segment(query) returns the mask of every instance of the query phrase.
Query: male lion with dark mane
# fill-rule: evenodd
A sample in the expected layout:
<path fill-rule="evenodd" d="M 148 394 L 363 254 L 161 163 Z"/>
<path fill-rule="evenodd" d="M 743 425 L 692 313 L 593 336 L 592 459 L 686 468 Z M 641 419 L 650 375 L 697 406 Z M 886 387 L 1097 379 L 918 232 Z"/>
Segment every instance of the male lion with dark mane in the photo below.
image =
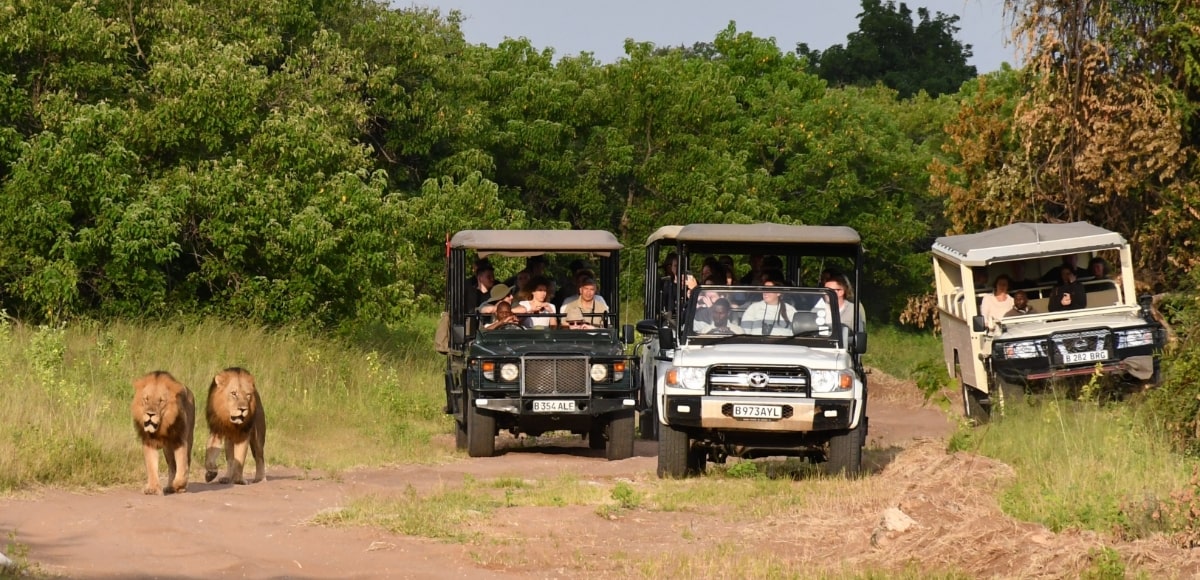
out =
<path fill-rule="evenodd" d="M 207 422 L 211 433 L 207 448 L 205 466 L 205 480 L 210 483 L 217 475 L 217 462 L 223 446 L 227 462 L 225 475 L 219 479 L 219 483 L 246 484 L 243 474 L 248 446 L 252 451 L 256 466 L 255 483 L 265 479 L 265 466 L 264 453 L 266 426 L 265 412 L 252 375 L 243 368 L 232 367 L 224 370 L 216 375 L 210 385 L 206 409 Z"/>
<path fill-rule="evenodd" d="M 191 454 L 194 438 L 195 414 L 195 403 L 193 393 L 166 371 L 155 371 L 142 376 L 133 383 L 135 393 L 131 408 L 134 425 L 141 439 L 148 480 L 142 492 L 149 495 L 158 495 L 164 493 L 159 480 L 159 467 L 158 450 L 163 448 L 168 468 L 168 479 L 170 483 L 165 493 L 185 492 L 187 488 Z"/>

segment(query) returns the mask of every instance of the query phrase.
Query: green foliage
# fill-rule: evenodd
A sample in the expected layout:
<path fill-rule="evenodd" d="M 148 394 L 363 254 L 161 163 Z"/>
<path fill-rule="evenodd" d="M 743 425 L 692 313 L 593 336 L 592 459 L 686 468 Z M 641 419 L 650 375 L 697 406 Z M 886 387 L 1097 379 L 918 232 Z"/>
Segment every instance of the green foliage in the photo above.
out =
<path fill-rule="evenodd" d="M 1000 503 L 1005 512 L 1019 519 L 1040 523 L 1055 531 L 1073 528 L 1110 532 L 1115 530 L 1127 537 L 1142 537 L 1167 528 L 1148 514 L 1186 485 L 1195 463 L 1179 459 L 1161 433 L 1144 425 L 1134 404 L 1103 406 L 1047 396 L 1029 404 L 1006 408 L 1004 418 L 956 435 L 951 441 L 952 449 L 964 449 L 996 458 L 1014 469 L 1016 477 L 1000 494 Z"/>
<path fill-rule="evenodd" d="M 1200 375 L 1200 302 L 1196 298 L 1196 292 L 1200 285 L 1200 272 L 1194 270 L 1190 276 L 1189 283 L 1183 292 L 1166 296 L 1159 308 L 1175 330 L 1177 341 L 1170 352 L 1163 356 L 1161 363 L 1162 385 L 1148 393 L 1145 418 L 1152 427 L 1165 433 L 1176 449 L 1191 456 L 1200 455 L 1200 383 L 1194 379 Z"/>
<path fill-rule="evenodd" d="M 960 85 L 976 75 L 975 67 L 966 64 L 972 55 L 971 47 L 955 39 L 959 17 L 938 12 L 932 18 L 927 8 L 916 9 L 920 21 L 914 25 L 912 10 L 902 1 L 898 8 L 894 0 L 862 0 L 858 31 L 849 35 L 846 45 L 834 45 L 824 51 L 812 50 L 805 44 L 798 44 L 797 53 L 806 58 L 819 76 L 835 85 L 870 85 L 879 82 L 898 91 L 904 99 L 923 91 L 933 96 L 957 91 Z"/>
<path fill-rule="evenodd" d="M 641 292 L 640 242 L 661 224 L 690 222 L 848 224 L 864 232 L 870 256 L 868 289 L 872 317 L 890 317 L 908 294 L 925 290 L 929 274 L 922 241 L 937 233 L 938 222 L 925 217 L 937 203 L 927 195 L 927 170 L 951 107 L 929 98 L 902 100 L 887 89 L 830 89 L 796 56 L 731 24 L 700 50 L 666 49 L 630 40 L 625 59 L 603 66 L 587 55 L 561 58 L 524 40 L 509 40 L 494 48 L 467 44 L 459 27 L 461 15 L 376 2 L 271 0 L 249 4 L 171 0 L 133 6 L 53 0 L 16 5 L 0 17 L 0 188 L 0 306 L 29 322 L 211 314 L 279 325 L 348 328 L 367 321 L 394 323 L 441 302 L 444 238 L 464 228 L 594 228 L 614 231 L 626 244 L 624 295 Z"/>
<path fill-rule="evenodd" d="M 1126 576 L 1126 568 L 1124 562 L 1119 553 L 1109 547 L 1091 549 L 1088 554 L 1090 565 L 1081 573 L 1080 580 L 1123 580 Z"/>

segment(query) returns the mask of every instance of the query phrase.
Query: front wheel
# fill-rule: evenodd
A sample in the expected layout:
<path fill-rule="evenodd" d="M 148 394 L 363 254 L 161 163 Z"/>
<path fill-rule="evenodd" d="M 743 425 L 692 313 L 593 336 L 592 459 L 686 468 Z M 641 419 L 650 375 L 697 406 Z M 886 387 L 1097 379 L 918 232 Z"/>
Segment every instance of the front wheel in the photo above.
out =
<path fill-rule="evenodd" d="M 611 461 L 632 458 L 634 450 L 634 411 L 620 411 L 612 415 L 608 425 L 608 433 L 606 451 L 606 458 Z"/>
<path fill-rule="evenodd" d="M 980 425 L 988 423 L 990 419 L 990 405 L 985 405 L 984 402 L 987 396 L 981 391 L 971 386 L 964 383 L 960 380 L 963 400 L 964 402 L 964 413 L 968 419 Z"/>
<path fill-rule="evenodd" d="M 467 449 L 469 457 L 492 457 L 495 453 L 495 438 L 496 434 L 495 417 L 480 411 L 474 401 L 468 401 L 467 423 L 466 427 L 467 443 Z"/>
<path fill-rule="evenodd" d="M 857 477 L 861 472 L 862 453 L 865 430 L 865 418 L 859 420 L 858 427 L 832 437 L 829 442 L 829 450 L 826 468 L 830 475 L 844 474 L 848 478 Z"/>
<path fill-rule="evenodd" d="M 692 462 L 690 455 L 690 441 L 687 433 L 676 429 L 669 425 L 660 425 L 658 431 L 658 438 L 659 444 L 657 474 L 660 478 L 682 478 L 687 476 Z"/>

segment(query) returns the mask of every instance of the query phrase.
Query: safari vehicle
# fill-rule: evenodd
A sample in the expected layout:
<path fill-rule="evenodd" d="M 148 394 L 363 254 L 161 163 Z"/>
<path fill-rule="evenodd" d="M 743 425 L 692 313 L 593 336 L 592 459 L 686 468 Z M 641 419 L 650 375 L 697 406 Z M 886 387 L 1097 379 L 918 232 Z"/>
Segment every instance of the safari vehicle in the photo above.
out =
<path fill-rule="evenodd" d="M 647 239 L 646 279 L 658 281 L 659 252 L 669 248 L 678 253 L 680 277 L 645 286 L 646 318 L 636 326 L 647 339 L 641 354 L 643 375 L 650 382 L 658 431 L 658 476 L 682 477 L 703 472 L 708 461 L 723 463 L 728 457 L 801 456 L 825 462 L 829 471 L 856 474 L 861 470 L 861 455 L 867 432 L 867 387 L 861 357 L 868 345 L 861 317 L 840 321 L 835 292 L 817 285 L 822 269 L 838 267 L 858 288 L 864 251 L 857 231 L 840 226 L 800 226 L 765 224 L 695 224 L 656 231 Z M 778 256 L 787 280 L 808 280 L 812 284 L 689 286 L 686 273 L 705 256 L 719 254 L 735 256 Z M 731 332 L 713 333 L 713 307 L 700 308 L 701 297 L 730 304 Z M 773 303 L 788 316 L 769 327 L 751 319 L 758 303 Z"/>
<path fill-rule="evenodd" d="M 979 233 L 939 237 L 931 247 L 945 360 L 950 375 L 961 382 L 965 416 L 981 422 L 988 420 L 997 402 L 1022 393 L 1031 385 L 1060 377 L 1086 377 L 1099 373 L 1155 383 L 1159 381 L 1159 362 L 1156 354 L 1164 345 L 1165 333 L 1150 311 L 1150 296 L 1135 301 L 1134 275 L 1130 246 L 1120 234 L 1083 222 L 1053 224 L 1018 223 Z M 1055 283 L 1049 280 L 1023 281 L 1026 273 L 1053 278 L 1064 263 L 1087 264 L 1098 257 L 1117 268 L 1110 276 L 1089 278 L 1085 272 L 1079 277 L 1086 299 L 1081 308 L 1051 312 L 1050 303 L 1055 297 Z M 980 304 L 1001 273 L 1017 279 L 1014 285 L 1026 293 L 1032 314 L 1009 313 L 990 325 L 981 315 Z"/>
<path fill-rule="evenodd" d="M 629 458 L 633 453 L 635 411 L 640 407 L 635 360 L 624 351 L 634 340 L 632 324 L 618 329 L 619 313 L 618 286 L 620 243 L 610 232 L 589 230 L 469 230 L 456 233 L 448 242 L 447 312 L 450 324 L 445 374 L 446 410 L 457 422 L 456 445 L 473 457 L 494 456 L 499 431 L 536 436 L 552 431 L 566 431 L 586 437 L 592 449 L 605 449 L 608 460 Z M 578 329 L 508 325 L 486 331 L 482 322 L 491 317 L 469 307 L 464 280 L 470 276 L 467 267 L 476 259 L 496 256 L 525 257 L 544 256 L 564 260 L 583 258 L 596 261 L 600 295 L 607 301 L 610 311 L 593 319 L 594 328 Z"/>

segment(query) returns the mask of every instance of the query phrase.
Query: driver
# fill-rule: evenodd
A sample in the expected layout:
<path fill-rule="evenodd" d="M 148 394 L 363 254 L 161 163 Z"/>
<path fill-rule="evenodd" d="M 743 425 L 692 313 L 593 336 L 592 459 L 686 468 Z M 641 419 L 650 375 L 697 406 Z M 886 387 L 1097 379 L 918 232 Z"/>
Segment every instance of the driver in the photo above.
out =
<path fill-rule="evenodd" d="M 494 314 L 495 320 L 482 328 L 485 330 L 492 330 L 511 325 L 522 326 L 519 318 L 513 313 L 511 304 L 506 301 L 501 301 L 496 304 Z"/>
<path fill-rule="evenodd" d="M 726 298 L 718 298 L 707 310 L 710 316 L 711 322 L 699 320 L 694 321 L 693 329 L 696 334 L 713 335 L 724 335 L 743 334 L 744 330 L 737 324 L 730 321 L 731 304 Z"/>

